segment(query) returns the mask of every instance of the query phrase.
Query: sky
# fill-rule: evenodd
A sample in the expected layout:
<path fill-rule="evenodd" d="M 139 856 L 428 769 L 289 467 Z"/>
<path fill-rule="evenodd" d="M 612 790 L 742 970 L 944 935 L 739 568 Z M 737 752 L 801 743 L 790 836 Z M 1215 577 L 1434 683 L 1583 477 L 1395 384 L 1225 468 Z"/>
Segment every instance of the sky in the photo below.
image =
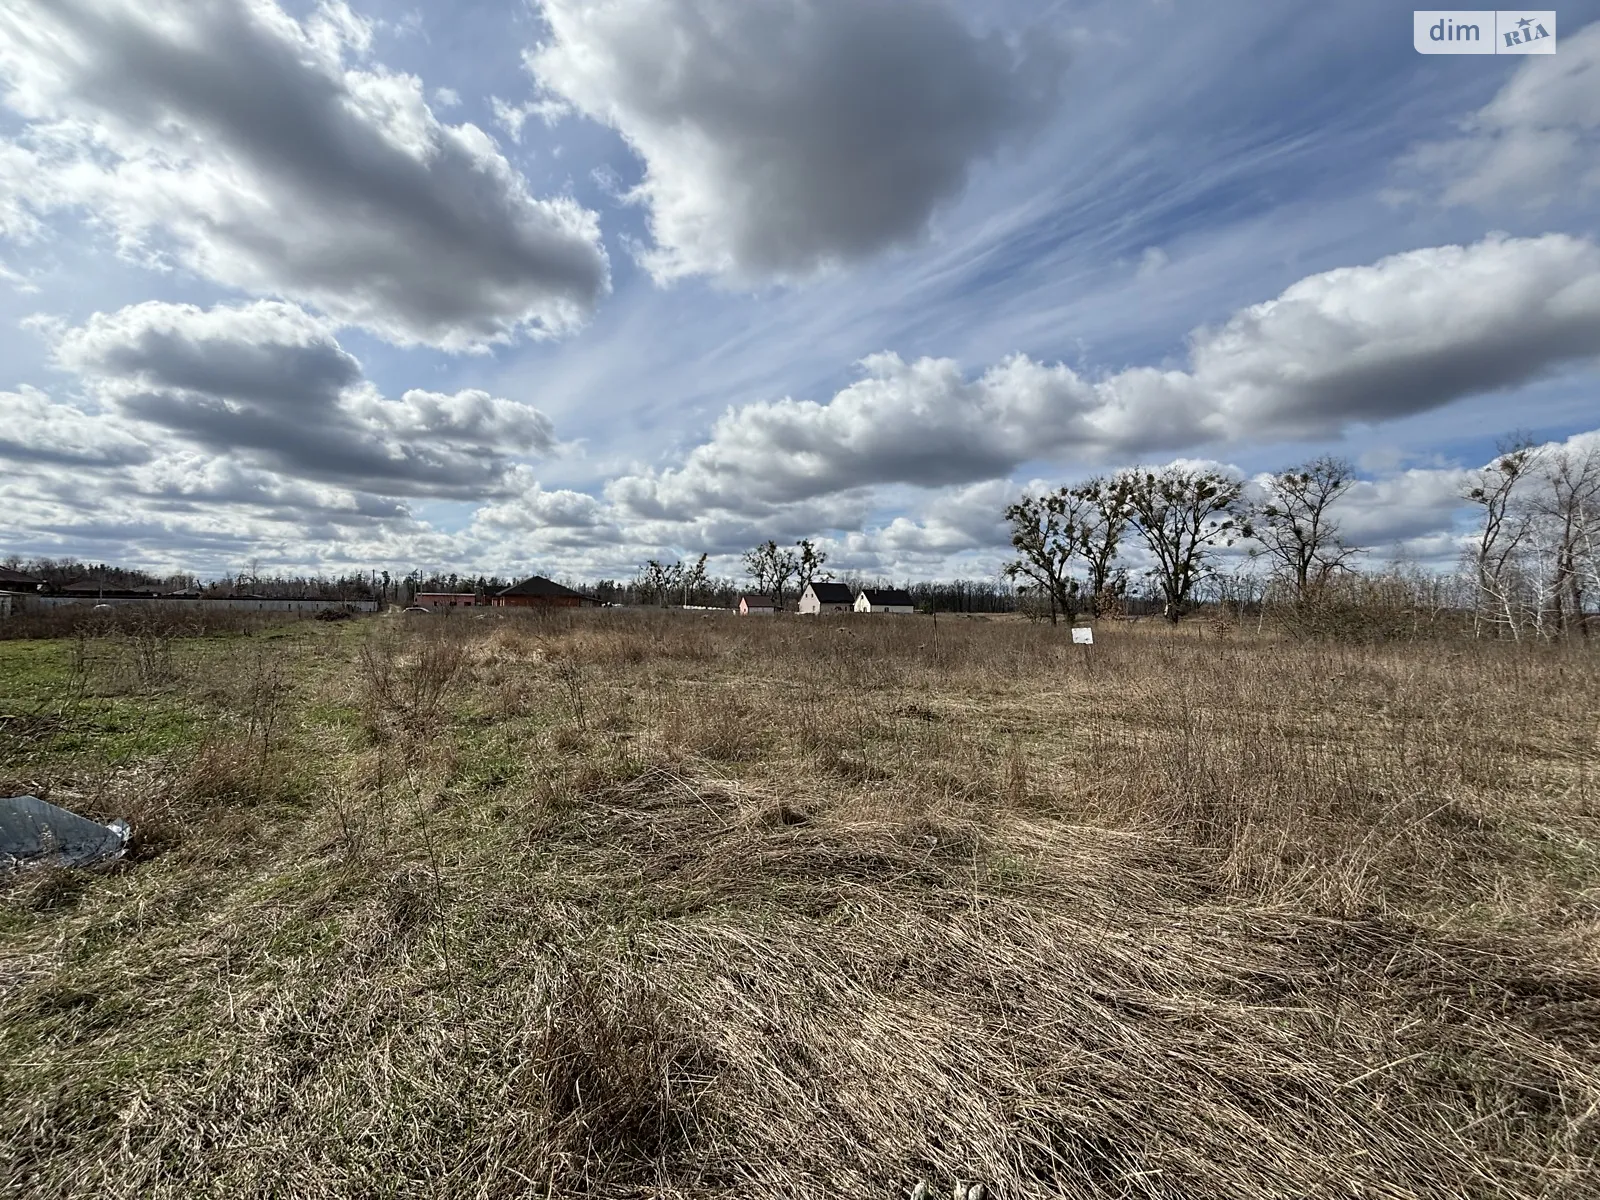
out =
<path fill-rule="evenodd" d="M 1263 0 L 947 3 L 942 0 L 457 0 L 449 5 L 353 0 L 0 0 L 0 555 L 67 557 L 200 574 L 368 570 L 629 577 L 646 558 L 710 555 L 712 571 L 737 575 L 740 552 L 763 540 L 816 539 L 837 571 L 894 580 L 993 576 L 1010 556 L 1002 512 L 1022 492 L 1136 464 L 1203 461 L 1251 478 L 1329 452 L 1356 462 L 1361 479 L 1339 503 L 1342 528 L 1373 557 L 1448 567 L 1469 527 L 1462 482 L 1513 433 L 1556 442 L 1600 436 L 1600 0 L 1559 8 L 1554 55 L 1418 55 L 1410 10 L 1371 0 L 1316 6 Z"/>

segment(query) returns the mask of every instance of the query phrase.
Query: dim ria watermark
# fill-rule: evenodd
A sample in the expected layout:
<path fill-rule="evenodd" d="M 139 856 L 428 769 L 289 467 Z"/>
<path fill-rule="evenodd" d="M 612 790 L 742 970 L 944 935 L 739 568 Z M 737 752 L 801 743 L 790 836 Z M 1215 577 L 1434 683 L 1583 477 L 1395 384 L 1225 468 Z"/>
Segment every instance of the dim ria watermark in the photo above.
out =
<path fill-rule="evenodd" d="M 1471 11 L 1414 10 L 1414 46 L 1422 54 L 1554 54 L 1556 50 L 1556 11 L 1496 10 Z"/>

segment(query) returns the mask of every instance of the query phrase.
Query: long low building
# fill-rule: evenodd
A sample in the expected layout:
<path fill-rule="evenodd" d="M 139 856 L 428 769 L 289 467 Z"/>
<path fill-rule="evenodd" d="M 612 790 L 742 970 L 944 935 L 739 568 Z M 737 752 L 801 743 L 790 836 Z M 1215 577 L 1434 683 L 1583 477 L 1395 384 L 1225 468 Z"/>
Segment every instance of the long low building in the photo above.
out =
<path fill-rule="evenodd" d="M 0 590 L 12 593 L 31 593 L 40 591 L 45 585 L 45 581 L 41 578 L 11 567 L 0 566 Z"/>

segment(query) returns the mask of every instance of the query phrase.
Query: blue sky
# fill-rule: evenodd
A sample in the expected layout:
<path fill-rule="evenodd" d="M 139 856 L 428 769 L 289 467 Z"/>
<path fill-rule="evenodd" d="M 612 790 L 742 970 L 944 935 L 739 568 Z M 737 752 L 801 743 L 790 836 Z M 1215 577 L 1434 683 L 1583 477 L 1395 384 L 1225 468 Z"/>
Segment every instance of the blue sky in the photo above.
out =
<path fill-rule="evenodd" d="M 899 578 L 992 573 L 1007 555 L 999 511 L 1021 488 L 1138 462 L 1204 458 L 1252 474 L 1331 450 L 1362 465 L 1345 522 L 1382 553 L 1448 563 L 1459 528 L 1458 483 L 1512 429 L 1559 441 L 1600 428 L 1600 25 L 1600 3 L 1561 8 L 1555 56 L 1419 56 L 1411 46 L 1411 10 L 1388 4 L 997 3 L 973 12 L 927 0 L 555 0 L 429 5 L 67 0 L 0 12 L 0 264 L 0 407 L 16 414 L 0 431 L 0 553 L 71 555 L 216 573 L 252 561 L 285 569 L 361 566 L 624 575 L 649 555 L 710 553 L 730 573 L 740 549 L 766 537 L 824 539 L 836 566 Z"/>

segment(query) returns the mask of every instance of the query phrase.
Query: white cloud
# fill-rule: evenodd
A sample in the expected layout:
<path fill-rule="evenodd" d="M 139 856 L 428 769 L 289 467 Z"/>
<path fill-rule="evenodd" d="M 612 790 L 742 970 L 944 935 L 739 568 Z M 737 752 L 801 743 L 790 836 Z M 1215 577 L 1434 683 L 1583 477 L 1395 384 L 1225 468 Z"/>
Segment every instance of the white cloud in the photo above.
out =
<path fill-rule="evenodd" d="M 475 514 L 476 524 L 496 533 L 517 532 L 544 529 L 593 530 L 603 525 L 608 515 L 601 502 L 589 494 L 566 489 L 545 490 L 536 480 L 526 479 L 523 490 L 504 500 L 480 507 Z"/>
<path fill-rule="evenodd" d="M 969 550 L 992 550 L 1006 545 L 1008 536 L 1003 515 L 1006 506 L 1015 500 L 1020 489 L 1003 479 L 943 490 L 928 497 L 915 518 L 898 515 L 869 539 L 874 551 L 904 558 L 908 556 L 938 560 Z"/>
<path fill-rule="evenodd" d="M 1161 247 L 1152 246 L 1146 248 L 1142 254 L 1136 272 L 1137 278 L 1147 278 L 1160 272 L 1169 262 L 1169 256 Z"/>
<path fill-rule="evenodd" d="M 1416 147 L 1402 164 L 1403 169 L 1418 172 L 1434 181 L 1443 203 L 1493 207 L 1506 204 L 1541 207 L 1560 200 L 1580 201 L 1600 191 L 1600 21 L 1562 39 L 1558 54 L 1527 56 L 1495 97 L 1463 124 L 1462 136 Z"/>
<path fill-rule="evenodd" d="M 1042 365 L 1017 355 L 969 383 L 953 360 L 924 358 L 910 364 L 888 352 L 863 361 L 864 376 L 824 404 L 790 399 L 752 404 L 726 413 L 714 424 L 709 441 L 690 452 L 684 467 L 613 481 L 607 494 L 640 516 L 678 516 L 708 507 L 739 509 L 753 501 L 784 502 L 859 487 L 899 482 L 933 486 L 994 477 L 1028 458 L 1036 448 L 1089 435 L 1082 416 L 1091 403 L 1092 388 L 1067 367 Z"/>
<path fill-rule="evenodd" d="M 919 238 L 937 205 L 960 193 L 972 165 L 1039 120 L 1055 100 L 1064 59 L 1058 45 L 1044 33 L 1027 36 L 1022 49 L 969 32 L 950 8 L 935 0 L 541 0 L 551 38 L 528 55 L 529 66 L 546 94 L 619 131 L 644 161 L 647 172 L 631 198 L 648 206 L 655 246 L 643 259 L 658 280 L 705 273 L 735 284 L 800 277 Z"/>
<path fill-rule="evenodd" d="M 496 96 L 490 96 L 490 103 L 495 122 L 515 142 L 520 143 L 523 129 L 529 118 L 536 117 L 548 124 L 553 124 L 570 111 L 569 106 L 560 102 L 542 99 L 514 105 Z M 553 157 L 559 157 L 559 147 L 555 147 Z"/>
<path fill-rule="evenodd" d="M 293 305 L 269 301 L 207 310 L 152 301 L 93 317 L 82 327 L 57 331 L 54 350 L 57 363 L 82 377 L 103 404 L 125 421 L 162 431 L 156 441 L 175 439 L 276 473 L 386 495 L 428 495 L 482 498 L 505 489 L 513 455 L 546 451 L 555 443 L 549 419 L 531 407 L 469 388 L 450 395 L 415 389 L 389 400 L 364 379 L 360 363 L 339 345 L 325 323 Z"/>
<path fill-rule="evenodd" d="M 566 198 L 536 199 L 487 134 L 471 124 L 443 125 L 427 105 L 420 80 L 372 65 L 352 67 L 344 59 L 369 50 L 370 31 L 341 3 L 325 3 L 302 25 L 268 0 L 61 0 L 0 9 L 0 73 L 6 78 L 5 104 L 29 123 L 19 142 L 0 146 L 0 184 L 25 171 L 30 187 L 0 204 L 0 233 L 35 236 L 39 211 L 77 206 L 115 233 L 124 254 L 158 264 L 170 258 L 210 280 L 245 291 L 293 298 L 394 341 L 463 349 L 510 338 L 519 330 L 560 334 L 582 323 L 609 284 L 595 215 Z"/>
<path fill-rule="evenodd" d="M 902 483 L 931 487 L 995 478 L 1030 460 L 1148 453 L 1226 441 L 1335 435 L 1354 423 L 1382 421 L 1430 409 L 1468 395 L 1524 383 L 1567 363 L 1600 354 L 1600 248 L 1589 240 L 1550 234 L 1536 239 L 1489 238 L 1473 245 L 1429 248 L 1307 277 L 1270 301 L 1239 311 L 1220 327 L 1191 335 L 1187 370 L 1134 367 L 1093 381 L 1064 366 L 1013 356 L 970 380 L 953 360 L 925 358 L 909 363 L 887 352 L 863 360 L 864 376 L 824 403 L 785 399 L 730 409 L 679 467 L 625 476 L 609 484 L 608 494 L 624 508 L 644 517 L 682 517 L 708 507 L 737 508 L 755 501 L 779 503 L 877 484 Z"/>
<path fill-rule="evenodd" d="M 120 423 L 72 405 L 58 404 L 40 390 L 26 386 L 15 392 L 0 392 L 0 412 L 4 412 L 4 422 L 0 426 L 0 460 L 16 464 L 54 464 L 76 468 L 118 466 L 147 462 L 153 454 L 147 443 Z"/>
<path fill-rule="evenodd" d="M 37 156 L 25 148 L 10 142 L 0 141 L 0 235 L 17 242 L 25 243 L 36 239 L 43 230 L 43 225 L 29 203 L 29 198 L 35 195 L 42 172 Z"/>

